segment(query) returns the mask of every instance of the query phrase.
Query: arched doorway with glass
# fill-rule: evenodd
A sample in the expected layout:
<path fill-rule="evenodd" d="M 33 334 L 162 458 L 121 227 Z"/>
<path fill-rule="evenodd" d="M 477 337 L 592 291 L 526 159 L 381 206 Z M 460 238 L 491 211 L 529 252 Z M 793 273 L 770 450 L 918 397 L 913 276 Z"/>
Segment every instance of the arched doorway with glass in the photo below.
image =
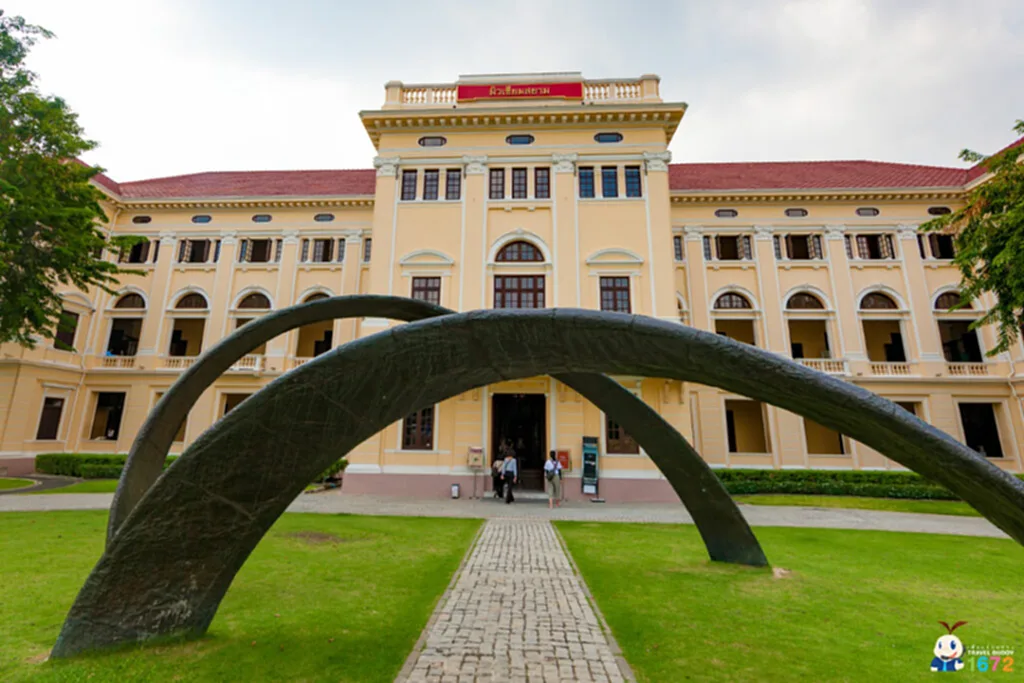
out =
<path fill-rule="evenodd" d="M 261 291 L 251 291 L 241 295 L 230 313 L 235 322 L 235 329 L 240 328 L 252 320 L 270 311 L 273 306 L 268 295 Z M 245 370 L 259 372 L 263 367 L 263 363 L 266 352 L 266 344 L 262 344 L 244 357 L 231 369 L 236 370 Z"/>
<path fill-rule="evenodd" d="M 325 321 L 302 326 L 298 331 L 291 367 L 297 367 L 322 354 L 332 349 L 334 344 L 334 321 Z M 308 303 L 329 298 L 327 292 L 317 291 L 306 296 L 301 303 Z"/>
<path fill-rule="evenodd" d="M 172 322 L 167 348 L 164 366 L 173 369 L 183 369 L 189 367 L 202 352 L 204 335 L 206 330 L 206 321 L 210 311 L 207 297 L 202 292 L 190 291 L 177 297 L 171 314 Z"/>

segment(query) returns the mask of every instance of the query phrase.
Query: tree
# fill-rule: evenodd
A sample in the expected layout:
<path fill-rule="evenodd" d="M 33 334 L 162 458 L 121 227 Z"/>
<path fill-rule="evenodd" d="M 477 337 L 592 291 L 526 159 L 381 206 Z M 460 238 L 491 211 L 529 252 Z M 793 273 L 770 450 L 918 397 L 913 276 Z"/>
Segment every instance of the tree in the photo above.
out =
<path fill-rule="evenodd" d="M 54 37 L 46 29 L 26 23 L 21 16 L 8 17 L 0 9 L 0 343 L 13 341 L 32 348 L 38 336 L 53 337 L 62 319 L 62 300 L 57 289 L 68 284 L 85 291 L 96 285 L 109 292 L 120 270 L 116 264 L 102 259 L 104 248 L 118 253 L 140 240 L 136 237 L 109 238 L 101 227 L 107 220 L 99 201 L 103 194 L 89 182 L 100 170 L 78 162 L 79 155 L 95 147 L 95 143 L 85 139 L 76 115 L 61 98 L 41 95 L 36 86 L 36 75 L 24 67 L 24 59 L 37 40 Z"/>
<path fill-rule="evenodd" d="M 998 325 L 998 345 L 986 354 L 993 355 L 1007 350 L 1018 337 L 1024 324 L 1024 165 L 1018 160 L 1024 149 L 1019 142 L 992 156 L 986 156 L 968 149 L 961 151 L 960 158 L 982 167 L 993 175 L 970 191 L 963 209 L 929 221 L 922 226 L 923 230 L 953 232 L 956 250 L 954 262 L 961 272 L 960 294 L 961 302 L 956 308 L 964 307 L 986 292 L 994 293 L 997 302 L 995 306 L 972 324 L 972 328 L 993 323 Z M 1016 134 L 1024 136 L 1024 121 L 1018 120 L 1014 128 Z"/>

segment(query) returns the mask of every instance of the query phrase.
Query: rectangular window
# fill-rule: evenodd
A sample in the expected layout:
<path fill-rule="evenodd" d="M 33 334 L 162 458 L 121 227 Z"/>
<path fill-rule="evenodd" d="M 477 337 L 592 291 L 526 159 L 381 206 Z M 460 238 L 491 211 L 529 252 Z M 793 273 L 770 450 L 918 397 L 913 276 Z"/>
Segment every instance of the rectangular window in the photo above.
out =
<path fill-rule="evenodd" d="M 431 450 L 433 446 L 434 405 L 411 414 L 404 419 L 402 425 L 402 448 L 406 450 Z"/>
<path fill-rule="evenodd" d="M 768 445 L 769 441 L 766 432 L 762 405 L 759 401 L 745 400 L 725 400 L 727 434 L 729 453 L 769 453 Z"/>
<path fill-rule="evenodd" d="M 504 199 L 505 195 L 505 176 L 504 169 L 500 168 L 491 168 L 489 178 L 489 199 Z"/>
<path fill-rule="evenodd" d="M 339 238 L 337 241 L 336 262 L 341 263 L 345 261 L 346 241 L 344 238 Z"/>
<path fill-rule="evenodd" d="M 938 325 L 944 356 L 947 362 L 960 363 L 966 362 L 975 363 L 984 362 L 984 356 L 981 350 L 976 330 L 970 329 L 971 321 L 961 320 L 939 320 Z"/>
<path fill-rule="evenodd" d="M 210 247 L 210 240 L 200 240 L 186 239 L 179 242 L 178 263 L 205 263 L 209 261 Z M 246 239 L 241 241 L 245 243 Z"/>
<path fill-rule="evenodd" d="M 682 236 L 677 235 L 673 236 L 673 240 L 674 256 L 675 260 L 680 262 L 685 260 L 684 255 L 683 240 Z"/>
<path fill-rule="evenodd" d="M 119 261 L 123 263 L 142 264 L 147 263 L 150 249 L 151 241 L 146 241 L 134 245 L 127 251 L 120 254 Z"/>
<path fill-rule="evenodd" d="M 271 261 L 272 253 L 272 240 L 267 239 L 242 240 L 248 243 L 244 255 L 244 262 L 255 263 L 267 263 Z"/>
<path fill-rule="evenodd" d="M 310 239 L 303 239 L 301 243 L 300 254 L 300 262 L 307 263 L 309 259 Z"/>
<path fill-rule="evenodd" d="M 512 199 L 522 199 L 527 198 L 527 168 L 512 168 Z"/>
<path fill-rule="evenodd" d="M 446 200 L 459 200 L 461 197 L 461 169 L 448 169 L 446 172 Z"/>
<path fill-rule="evenodd" d="M 372 246 L 372 238 L 365 238 L 363 244 L 363 263 L 369 263 L 371 258 Z"/>
<path fill-rule="evenodd" d="M 823 258 L 821 240 L 820 236 L 814 235 L 787 235 L 785 241 L 787 258 L 794 260 L 815 260 Z"/>
<path fill-rule="evenodd" d="M 125 392 L 98 392 L 96 406 L 90 435 L 90 439 L 97 440 L 118 440 L 125 400 Z"/>
<path fill-rule="evenodd" d="M 712 245 L 712 241 L 710 236 L 703 236 L 703 252 L 705 260 L 709 261 L 713 259 Z"/>
<path fill-rule="evenodd" d="M 579 167 L 579 198 L 595 198 L 595 192 L 594 171 L 593 167 Z"/>
<path fill-rule="evenodd" d="M 640 166 L 626 166 L 624 170 L 625 172 L 625 188 L 627 197 L 642 197 L 642 188 Z"/>
<path fill-rule="evenodd" d="M 720 235 L 715 237 L 717 256 L 718 260 L 750 260 L 752 257 L 751 245 L 749 236 L 736 236 Z"/>
<path fill-rule="evenodd" d="M 784 258 L 782 250 L 782 238 L 778 235 L 773 235 L 773 242 L 775 257 L 780 260 Z"/>
<path fill-rule="evenodd" d="M 931 250 L 932 258 L 937 259 L 953 259 L 955 256 L 955 248 L 953 236 L 945 234 L 931 234 L 928 236 Z"/>
<path fill-rule="evenodd" d="M 546 199 L 550 198 L 550 169 L 546 167 L 537 167 L 535 170 L 535 186 L 534 190 L 536 199 Z"/>
<path fill-rule="evenodd" d="M 416 199 L 417 179 L 417 170 L 404 170 L 402 176 L 401 199 L 407 201 Z"/>
<path fill-rule="evenodd" d="M 856 235 L 857 258 L 868 260 L 881 260 L 894 258 L 894 247 L 891 235 L 883 234 Z"/>
<path fill-rule="evenodd" d="M 611 167 L 601 167 L 602 189 L 602 196 L 606 198 L 614 198 L 618 196 L 618 168 L 613 166 Z"/>
<path fill-rule="evenodd" d="M 423 200 L 437 200 L 439 196 L 439 170 L 435 169 L 429 169 L 424 171 L 424 181 Z"/>
<path fill-rule="evenodd" d="M 855 258 L 854 257 L 852 242 L 852 237 L 849 235 L 845 235 L 844 238 L 846 254 L 849 259 Z"/>
<path fill-rule="evenodd" d="M 235 408 L 247 399 L 252 394 L 242 394 L 233 393 L 229 394 L 224 394 L 222 417 L 226 415 Z"/>
<path fill-rule="evenodd" d="M 143 320 L 138 318 L 117 318 L 112 320 L 106 353 L 107 356 L 136 356 L 141 333 L 141 329 Z"/>
<path fill-rule="evenodd" d="M 279 263 L 282 257 L 283 243 L 283 239 L 275 239 L 274 242 L 274 256 L 273 260 L 275 263 Z"/>
<path fill-rule="evenodd" d="M 436 305 L 440 305 L 440 297 L 441 277 L 413 277 L 411 294 L 412 298 L 422 300 Z"/>
<path fill-rule="evenodd" d="M 494 308 L 532 309 L 545 307 L 545 279 L 543 275 L 532 275 L 528 276 L 495 276 L 494 287 Z"/>
<path fill-rule="evenodd" d="M 961 419 L 966 446 L 989 458 L 1003 458 L 1003 453 L 1000 441 L 995 409 L 997 405 L 989 403 L 960 403 L 958 407 Z"/>
<path fill-rule="evenodd" d="M 43 404 L 36 436 L 36 440 L 56 440 L 58 437 L 59 429 L 64 403 L 64 399 L 55 397 L 45 397 Z"/>
<path fill-rule="evenodd" d="M 62 310 L 60 319 L 54 339 L 54 347 L 60 350 L 69 351 L 73 351 L 79 316 L 77 313 L 70 312 L 66 310 Z"/>
<path fill-rule="evenodd" d="M 629 277 L 600 277 L 600 283 L 601 311 L 631 313 L 630 294 L 630 282 Z"/>
<path fill-rule="evenodd" d="M 640 450 L 639 445 L 617 422 L 606 416 L 606 453 L 611 454 L 639 454 Z"/>
<path fill-rule="evenodd" d="M 316 263 L 328 263 L 332 261 L 332 252 L 334 241 L 333 239 L 314 239 L 312 242 L 312 261 Z"/>

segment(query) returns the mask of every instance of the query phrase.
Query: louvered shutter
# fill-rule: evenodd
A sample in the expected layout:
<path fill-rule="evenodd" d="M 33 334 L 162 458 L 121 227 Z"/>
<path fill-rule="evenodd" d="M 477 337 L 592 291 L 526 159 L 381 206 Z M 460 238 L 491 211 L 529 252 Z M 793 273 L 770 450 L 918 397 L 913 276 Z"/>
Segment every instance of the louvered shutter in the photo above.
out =
<path fill-rule="evenodd" d="M 282 254 L 283 246 L 283 241 L 280 239 L 275 240 L 274 262 L 280 262 Z"/>
<path fill-rule="evenodd" d="M 178 258 L 178 262 L 180 263 L 185 261 L 186 259 L 188 247 L 188 240 L 183 240 L 179 243 Z"/>
<path fill-rule="evenodd" d="M 751 240 L 750 236 L 740 236 L 741 258 L 745 260 L 752 260 L 752 255 Z"/>
<path fill-rule="evenodd" d="M 773 237 L 775 255 L 778 260 L 783 258 L 781 246 L 781 237 L 777 235 Z"/>
<path fill-rule="evenodd" d="M 849 259 L 853 259 L 853 252 L 851 236 L 845 234 L 844 238 L 846 254 Z"/>
<path fill-rule="evenodd" d="M 301 245 L 300 262 L 308 262 L 309 256 L 309 239 L 303 239 Z"/>
<path fill-rule="evenodd" d="M 161 242 L 161 240 L 154 240 L 153 246 L 152 262 L 156 263 L 158 259 Z"/>
<path fill-rule="evenodd" d="M 346 244 L 345 239 L 342 238 L 337 240 L 337 245 L 336 262 L 343 262 L 345 258 L 345 250 Z"/>
<path fill-rule="evenodd" d="M 243 239 L 240 243 L 238 255 L 238 262 L 245 262 L 248 260 L 249 244 L 250 243 L 248 239 Z"/>
<path fill-rule="evenodd" d="M 313 245 L 313 261 L 318 263 L 324 261 L 324 254 L 325 240 L 314 240 Z"/>
<path fill-rule="evenodd" d="M 706 260 L 713 260 L 712 251 L 711 236 L 703 236 L 703 246 L 704 256 Z"/>
<path fill-rule="evenodd" d="M 860 235 L 856 237 L 858 253 L 858 257 L 862 259 L 870 259 L 870 252 L 868 240 L 867 236 Z"/>
<path fill-rule="evenodd" d="M 820 235 L 814 235 L 810 237 L 811 255 L 811 259 L 823 259 L 823 251 L 821 237 Z"/>
<path fill-rule="evenodd" d="M 894 258 L 894 247 L 891 235 L 882 235 L 880 239 L 880 250 L 883 259 L 890 259 Z"/>
<path fill-rule="evenodd" d="M 213 262 L 216 263 L 220 260 L 219 259 L 221 248 L 221 240 L 216 240 L 214 245 Z"/>

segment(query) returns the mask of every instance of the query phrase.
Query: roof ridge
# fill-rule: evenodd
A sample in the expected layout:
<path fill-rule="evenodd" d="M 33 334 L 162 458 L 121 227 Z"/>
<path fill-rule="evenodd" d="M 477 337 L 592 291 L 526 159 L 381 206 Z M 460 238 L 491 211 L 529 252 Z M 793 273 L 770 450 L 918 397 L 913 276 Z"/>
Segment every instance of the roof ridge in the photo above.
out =
<path fill-rule="evenodd" d="M 120 182 L 119 185 L 132 185 L 142 183 L 178 180 L 188 178 L 196 178 L 202 176 L 208 176 L 234 174 L 245 174 L 249 175 L 266 174 L 333 173 L 362 172 L 374 172 L 374 168 L 347 168 L 343 169 L 262 169 L 201 171 L 197 172 L 171 175 Z"/>

